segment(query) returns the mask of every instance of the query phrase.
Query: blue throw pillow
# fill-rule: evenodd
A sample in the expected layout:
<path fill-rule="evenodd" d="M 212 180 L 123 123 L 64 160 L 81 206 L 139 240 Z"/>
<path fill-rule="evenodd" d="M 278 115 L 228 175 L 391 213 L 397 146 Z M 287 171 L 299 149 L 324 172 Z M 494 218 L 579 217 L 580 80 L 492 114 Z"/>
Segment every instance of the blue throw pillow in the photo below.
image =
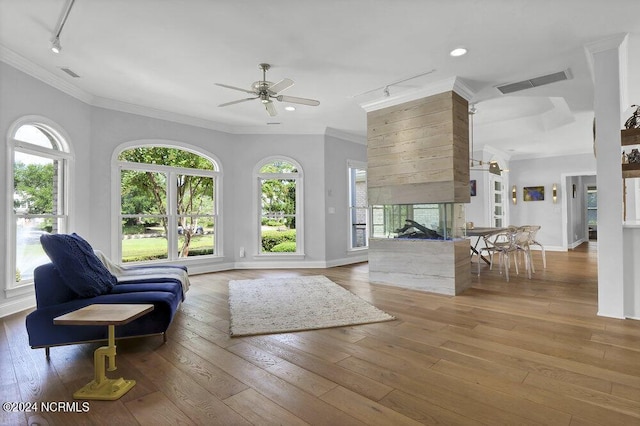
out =
<path fill-rule="evenodd" d="M 94 297 L 111 291 L 117 280 L 109 271 L 94 253 L 90 244 L 77 234 L 42 234 L 40 240 L 42 247 L 58 271 L 65 285 L 67 286 L 81 297 Z"/>

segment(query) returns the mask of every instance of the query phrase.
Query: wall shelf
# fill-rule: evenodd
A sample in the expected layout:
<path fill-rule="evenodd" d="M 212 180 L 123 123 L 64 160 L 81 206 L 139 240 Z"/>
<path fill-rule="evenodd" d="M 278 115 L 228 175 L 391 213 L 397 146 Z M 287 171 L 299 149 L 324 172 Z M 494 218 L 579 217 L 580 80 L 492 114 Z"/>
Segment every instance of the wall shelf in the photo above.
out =
<path fill-rule="evenodd" d="M 621 130 L 621 146 L 636 145 L 640 145 L 640 128 L 636 128 L 632 129 L 625 129 Z"/>
<path fill-rule="evenodd" d="M 635 178 L 640 177 L 640 163 L 636 163 L 634 164 L 630 163 L 628 164 L 622 164 L 622 172 L 623 178 Z"/>
<path fill-rule="evenodd" d="M 640 128 L 636 128 L 632 129 L 621 129 L 621 146 L 640 145 Z M 627 164 L 622 164 L 622 177 L 626 179 L 627 178 L 640 178 L 640 163 L 629 163 Z"/>

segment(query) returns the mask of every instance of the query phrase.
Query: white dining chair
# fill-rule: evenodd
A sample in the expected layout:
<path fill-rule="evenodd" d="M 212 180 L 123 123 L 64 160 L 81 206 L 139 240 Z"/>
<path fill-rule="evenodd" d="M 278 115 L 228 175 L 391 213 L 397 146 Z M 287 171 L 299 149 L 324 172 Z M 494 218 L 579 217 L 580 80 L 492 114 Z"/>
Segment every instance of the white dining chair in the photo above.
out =
<path fill-rule="evenodd" d="M 498 254 L 499 269 L 501 274 L 504 267 L 506 281 L 509 281 L 510 254 L 515 252 L 514 228 L 507 228 L 484 236 L 484 246 L 478 252 L 478 276 L 480 273 L 480 258 L 484 252 L 489 256 L 490 262 L 490 270 L 492 270 L 494 261 L 494 255 Z"/>
<path fill-rule="evenodd" d="M 529 231 L 529 247 L 534 246 L 538 246 L 540 247 L 543 264 L 543 268 L 546 269 L 546 256 L 544 247 L 537 239 L 537 233 L 541 227 L 540 225 L 526 225 Z M 534 273 L 535 270 L 532 262 L 532 269 Z"/>

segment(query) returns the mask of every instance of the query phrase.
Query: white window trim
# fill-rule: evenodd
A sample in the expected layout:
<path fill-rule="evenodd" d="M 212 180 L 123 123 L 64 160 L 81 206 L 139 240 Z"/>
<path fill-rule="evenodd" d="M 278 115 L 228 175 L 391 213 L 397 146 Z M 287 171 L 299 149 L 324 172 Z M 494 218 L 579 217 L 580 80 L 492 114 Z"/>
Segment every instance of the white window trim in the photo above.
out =
<path fill-rule="evenodd" d="M 365 237 L 367 242 L 365 247 L 352 247 L 353 235 L 353 227 L 351 221 L 352 220 L 351 203 L 352 194 L 351 191 L 351 178 L 350 169 L 354 168 L 367 171 L 367 163 L 365 162 L 353 160 L 347 160 L 347 167 L 346 171 L 347 175 L 347 217 L 348 231 L 347 252 L 360 252 L 368 250 L 369 238 L 369 231 L 371 217 L 370 216 L 370 210 L 367 202 L 366 210 L 367 224 L 366 222 Z M 368 182 L 368 175 L 367 180 Z"/>
<path fill-rule="evenodd" d="M 253 182 L 254 204 L 253 208 L 255 217 L 257 221 L 255 234 L 256 241 L 254 245 L 256 251 L 253 258 L 274 258 L 279 257 L 289 259 L 304 259 L 305 255 L 304 234 L 304 187 L 303 170 L 299 162 L 290 157 L 282 155 L 275 155 L 264 158 L 257 163 L 253 171 Z M 262 253 L 261 249 L 262 233 L 261 235 L 262 205 L 261 198 L 262 192 L 260 183 L 261 179 L 290 179 L 292 178 L 296 179 L 296 252 L 288 253 Z M 296 167 L 298 173 L 260 173 L 260 168 L 275 161 L 282 161 L 290 163 Z"/>
<path fill-rule="evenodd" d="M 122 264 L 121 259 L 122 255 L 121 246 L 122 233 L 121 226 L 121 169 L 149 170 L 166 173 L 169 168 L 174 174 L 187 173 L 192 175 L 211 176 L 215 178 L 215 206 L 215 227 L 214 254 L 181 258 L 175 260 L 165 259 L 147 262 L 128 262 L 127 265 L 154 263 L 159 264 L 178 263 L 182 264 L 199 263 L 204 259 L 208 262 L 218 262 L 224 258 L 223 247 L 223 233 L 221 204 L 223 183 L 223 173 L 221 164 L 216 156 L 197 147 L 179 141 L 150 139 L 125 142 L 114 149 L 111 161 L 111 203 L 112 207 L 111 222 L 111 256 L 118 264 Z M 138 147 L 160 147 L 173 148 L 191 152 L 212 162 L 214 167 L 213 171 L 140 163 L 122 161 L 118 160 L 119 155 L 124 151 Z M 169 236 L 168 247 L 170 248 L 174 242 Z M 166 207 L 171 208 L 171 200 Z"/>
<path fill-rule="evenodd" d="M 74 155 L 70 137 L 63 128 L 54 121 L 40 115 L 29 115 L 20 118 L 9 126 L 6 138 L 6 160 L 5 164 L 7 188 L 6 195 L 6 239 L 5 248 L 6 272 L 4 289 L 6 298 L 17 297 L 32 293 L 33 281 L 16 285 L 15 278 L 16 247 L 14 243 L 16 238 L 15 218 L 13 210 L 13 171 L 16 147 L 18 151 L 57 160 L 63 160 L 63 178 L 62 185 L 64 190 L 62 196 L 64 210 L 63 233 L 73 227 L 71 185 L 74 180 Z M 59 145 L 59 150 L 50 149 L 15 139 L 15 134 L 23 125 L 32 125 L 43 128 L 53 136 Z"/>

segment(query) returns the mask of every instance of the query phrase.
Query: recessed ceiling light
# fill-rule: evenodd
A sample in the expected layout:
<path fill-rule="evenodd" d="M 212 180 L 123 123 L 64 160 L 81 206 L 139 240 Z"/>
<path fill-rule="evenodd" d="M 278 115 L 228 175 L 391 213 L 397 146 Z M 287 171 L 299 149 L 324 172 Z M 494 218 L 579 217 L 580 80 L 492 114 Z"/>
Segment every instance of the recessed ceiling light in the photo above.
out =
<path fill-rule="evenodd" d="M 284 109 L 288 111 L 295 111 L 296 109 L 295 107 L 291 106 L 286 106 Z"/>
<path fill-rule="evenodd" d="M 460 48 L 453 49 L 450 53 L 450 56 L 455 57 L 457 57 L 465 55 L 467 53 L 467 49 L 462 47 L 458 47 Z"/>

